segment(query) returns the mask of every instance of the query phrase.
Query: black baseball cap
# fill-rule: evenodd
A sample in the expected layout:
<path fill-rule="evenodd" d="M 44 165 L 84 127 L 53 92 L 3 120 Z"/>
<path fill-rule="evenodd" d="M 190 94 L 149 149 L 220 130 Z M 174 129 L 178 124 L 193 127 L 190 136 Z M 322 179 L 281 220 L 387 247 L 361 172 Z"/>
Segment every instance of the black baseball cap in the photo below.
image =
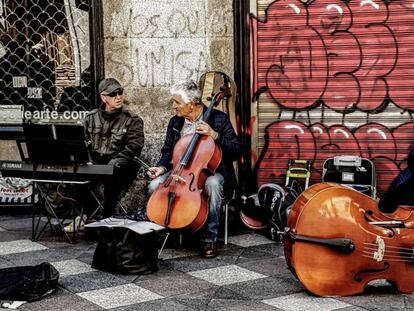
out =
<path fill-rule="evenodd" d="M 105 92 L 108 94 L 120 89 L 122 89 L 122 87 L 118 80 L 117 80 L 113 78 L 106 78 L 99 83 L 98 88 L 99 93 Z"/>

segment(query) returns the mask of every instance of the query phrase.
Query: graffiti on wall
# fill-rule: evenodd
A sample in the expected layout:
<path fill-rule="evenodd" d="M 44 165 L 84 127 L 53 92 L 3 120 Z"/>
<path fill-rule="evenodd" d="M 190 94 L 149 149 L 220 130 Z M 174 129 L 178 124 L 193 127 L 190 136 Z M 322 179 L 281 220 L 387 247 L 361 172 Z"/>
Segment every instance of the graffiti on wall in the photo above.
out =
<path fill-rule="evenodd" d="M 280 159 L 308 159 L 314 161 L 313 182 L 320 180 L 324 160 L 335 155 L 353 154 L 372 159 L 376 167 L 379 192 L 383 193 L 400 170 L 404 168 L 407 154 L 414 140 L 414 125 L 411 114 L 414 110 L 414 89 L 412 82 L 414 75 L 414 9 L 411 1 L 393 1 L 388 3 L 376 0 L 353 0 L 346 2 L 335 0 L 317 0 L 306 4 L 292 0 L 274 1 L 267 9 L 264 21 L 252 16 L 254 85 L 255 95 L 258 99 L 258 113 L 254 121 L 259 123 L 259 135 L 264 137 L 256 163 L 259 184 L 282 179 L 286 171 L 286 162 Z M 261 116 L 261 106 L 275 111 L 273 120 Z M 309 119 L 317 112 L 320 120 Z M 292 112 L 287 118 L 286 111 Z"/>
<path fill-rule="evenodd" d="M 133 2 L 120 8 L 117 6 L 111 15 L 106 34 L 110 46 L 106 49 L 108 53 L 108 71 L 114 76 L 121 77 L 124 84 L 131 87 L 167 87 L 179 80 L 188 78 L 198 80 L 201 74 L 213 68 L 213 54 L 221 53 L 229 59 L 232 52 L 226 45 L 214 45 L 214 41 L 226 39 L 232 40 L 233 30 L 232 26 L 233 14 L 232 7 L 228 3 L 223 7 L 207 9 L 204 0 L 190 1 L 186 0 L 164 1 L 162 11 L 152 2 Z M 232 63 L 226 63 L 226 67 L 218 69 L 227 72 L 233 72 Z M 213 44 L 218 51 L 210 51 Z M 129 56 L 127 60 L 125 56 L 127 52 Z"/>

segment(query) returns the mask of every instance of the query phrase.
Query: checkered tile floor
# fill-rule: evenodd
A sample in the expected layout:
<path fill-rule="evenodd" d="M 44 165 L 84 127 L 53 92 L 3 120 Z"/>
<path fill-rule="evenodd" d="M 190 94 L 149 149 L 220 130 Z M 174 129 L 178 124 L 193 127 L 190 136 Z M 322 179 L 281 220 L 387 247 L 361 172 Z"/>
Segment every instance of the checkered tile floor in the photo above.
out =
<path fill-rule="evenodd" d="M 80 241 L 74 245 L 69 244 L 50 233 L 46 233 L 38 242 L 30 242 L 30 221 L 21 217 L 0 216 L 0 268 L 22 265 L 33 265 L 46 261 L 52 263 L 60 273 L 59 289 L 39 301 L 22 305 L 19 310 L 128 310 L 304 310 L 414 310 L 414 295 L 406 295 L 398 293 L 387 283 L 378 281 L 368 287 L 364 295 L 339 298 L 320 298 L 309 294 L 287 269 L 281 245 L 271 241 L 259 234 L 248 232 L 230 237 L 229 244 L 220 248 L 219 256 L 214 259 L 201 259 L 194 251 L 168 248 L 164 250 L 159 265 L 160 271 L 149 275 L 125 275 L 111 274 L 93 269 L 90 266 L 95 246 L 93 242 Z"/>

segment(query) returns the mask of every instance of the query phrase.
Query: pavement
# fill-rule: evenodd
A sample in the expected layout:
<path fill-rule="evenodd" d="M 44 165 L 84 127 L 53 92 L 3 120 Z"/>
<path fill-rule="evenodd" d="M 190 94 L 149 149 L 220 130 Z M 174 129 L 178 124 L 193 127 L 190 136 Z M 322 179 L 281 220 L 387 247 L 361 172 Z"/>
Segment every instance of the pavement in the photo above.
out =
<path fill-rule="evenodd" d="M 59 286 L 57 290 L 39 301 L 23 304 L 19 310 L 109 310 L 297 310 L 414 310 L 414 295 L 401 294 L 385 281 L 377 281 L 368 286 L 364 294 L 350 297 L 322 298 L 314 296 L 308 292 L 287 268 L 281 244 L 270 240 L 258 233 L 239 229 L 230 236 L 228 245 L 220 245 L 219 256 L 213 259 L 201 259 L 195 251 L 172 244 L 162 252 L 159 262 L 159 272 L 146 275 L 124 275 L 108 273 L 91 268 L 92 257 L 96 246 L 95 242 L 81 239 L 75 244 L 68 244 L 60 234 L 46 231 L 37 242 L 31 242 L 31 217 L 22 215 L 0 215 L 0 268 L 27 265 L 35 265 L 46 261 L 54 265 L 60 273 Z"/>

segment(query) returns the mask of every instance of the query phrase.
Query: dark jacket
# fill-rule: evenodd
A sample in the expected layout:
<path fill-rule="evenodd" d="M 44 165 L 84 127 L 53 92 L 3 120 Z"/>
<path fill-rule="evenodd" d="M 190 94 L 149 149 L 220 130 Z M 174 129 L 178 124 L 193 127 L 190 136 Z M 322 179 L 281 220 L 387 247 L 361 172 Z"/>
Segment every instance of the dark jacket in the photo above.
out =
<path fill-rule="evenodd" d="M 234 183 L 235 179 L 235 175 L 233 165 L 233 161 L 238 159 L 240 152 L 240 144 L 228 117 L 224 112 L 214 109 L 208 123 L 218 134 L 218 137 L 216 143 L 221 147 L 223 156 L 221 163 L 216 172 L 220 173 L 224 176 L 226 183 Z M 184 118 L 182 117 L 175 116 L 170 119 L 167 130 L 165 141 L 161 151 L 161 159 L 158 161 L 157 166 L 163 166 L 170 170 L 173 168 L 171 163 L 174 146 L 179 139 L 181 130 L 184 124 Z"/>
<path fill-rule="evenodd" d="M 132 160 L 135 156 L 139 157 L 143 147 L 144 143 L 143 121 L 140 117 L 124 108 L 110 113 L 102 109 L 96 109 L 90 112 L 86 117 L 84 122 L 87 138 L 91 145 L 92 157 L 94 163 L 103 164 L 107 164 L 110 160 L 123 159 Z"/>

